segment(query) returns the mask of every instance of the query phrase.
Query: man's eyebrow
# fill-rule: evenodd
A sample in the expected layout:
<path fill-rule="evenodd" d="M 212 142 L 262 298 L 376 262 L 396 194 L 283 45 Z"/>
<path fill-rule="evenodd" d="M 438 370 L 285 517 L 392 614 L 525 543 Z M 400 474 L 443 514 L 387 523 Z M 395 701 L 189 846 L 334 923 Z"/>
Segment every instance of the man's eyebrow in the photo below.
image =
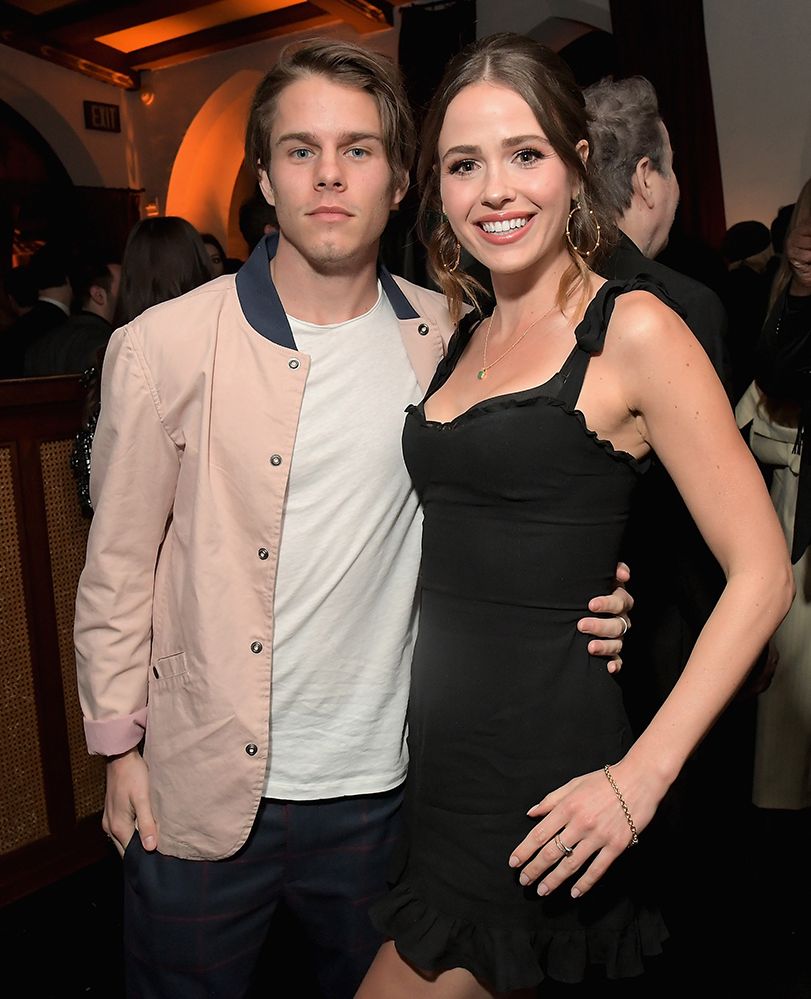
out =
<path fill-rule="evenodd" d="M 375 141 L 382 144 L 382 137 L 375 132 L 344 132 L 338 136 L 338 146 L 350 145 L 361 142 Z M 276 139 L 276 146 L 287 142 L 300 142 L 307 145 L 320 146 L 320 141 L 314 133 L 303 132 L 288 132 L 281 135 Z"/>

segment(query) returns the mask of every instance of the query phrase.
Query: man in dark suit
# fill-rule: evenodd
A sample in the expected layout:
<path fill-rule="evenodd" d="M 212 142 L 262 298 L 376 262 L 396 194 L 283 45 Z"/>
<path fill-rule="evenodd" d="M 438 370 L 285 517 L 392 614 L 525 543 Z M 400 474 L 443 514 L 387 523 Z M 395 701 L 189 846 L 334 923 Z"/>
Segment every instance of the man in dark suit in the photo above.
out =
<path fill-rule="evenodd" d="M 105 348 L 113 330 L 112 323 L 117 300 L 121 269 L 118 263 L 87 259 L 72 269 L 71 279 L 76 298 L 80 304 L 80 311 L 36 340 L 27 350 L 25 360 L 25 375 L 38 376 L 80 373 L 99 364 L 99 352 Z"/>
<path fill-rule="evenodd" d="M 679 187 L 673 168 L 673 152 L 654 88 L 647 79 L 639 77 L 616 81 L 604 80 L 585 90 L 591 138 L 589 165 L 602 179 L 607 205 L 620 230 L 619 243 L 600 272 L 609 279 L 627 279 L 647 273 L 662 285 L 711 360 L 729 395 L 731 386 L 725 310 L 717 294 L 699 282 L 652 259 L 665 248 L 678 203 Z M 634 630 L 627 637 L 624 655 L 623 688 L 629 713 L 637 729 L 645 726 L 674 686 L 725 584 L 723 573 L 701 536 L 668 473 L 656 461 L 640 484 L 623 556 L 632 569 L 635 600 Z M 691 879 L 701 881 L 713 863 L 697 830 L 713 828 L 713 837 L 725 839 L 749 801 L 752 772 L 746 773 L 755 716 L 748 704 L 728 712 L 682 773 L 656 823 L 656 835 L 662 836 L 673 863 L 663 875 L 666 882 L 665 914 L 676 934 L 676 945 L 691 937 L 697 954 L 703 930 L 683 886 Z"/>
<path fill-rule="evenodd" d="M 50 330 L 66 321 L 69 316 L 72 297 L 72 289 L 67 272 L 67 260 L 60 248 L 53 244 L 46 244 L 35 252 L 29 264 L 38 289 L 38 299 L 32 309 L 18 319 L 0 338 L 0 378 L 23 378 L 25 371 L 25 356 L 29 347 Z"/>

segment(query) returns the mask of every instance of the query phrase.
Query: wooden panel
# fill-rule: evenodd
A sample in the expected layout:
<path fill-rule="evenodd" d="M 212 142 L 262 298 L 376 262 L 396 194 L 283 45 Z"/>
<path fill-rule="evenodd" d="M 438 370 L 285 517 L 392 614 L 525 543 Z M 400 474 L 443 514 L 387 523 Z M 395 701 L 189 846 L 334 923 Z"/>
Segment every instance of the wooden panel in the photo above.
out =
<path fill-rule="evenodd" d="M 49 831 L 44 782 L 39 750 L 39 731 L 23 581 L 19 529 L 14 489 L 11 447 L 2 447 L 0 451 L 0 588 L 0 715 L 3 721 L 0 727 L 0 853 L 8 853 L 47 835 Z"/>
<path fill-rule="evenodd" d="M 76 682 L 73 625 L 76 588 L 84 561 L 89 522 L 82 516 L 77 500 L 75 483 L 70 467 L 70 457 L 74 441 L 70 439 L 43 443 L 40 452 L 48 534 L 55 616 L 68 736 L 76 818 L 80 819 L 99 811 L 103 808 L 104 762 L 101 757 L 88 755 L 86 748 Z"/>
<path fill-rule="evenodd" d="M 74 438 L 80 424 L 84 391 L 77 376 L 0 381 L 0 566 L 3 572 L 0 623 L 0 707 L 4 717 L 0 735 L 0 906 L 101 857 L 109 847 L 100 827 L 99 816 L 103 794 L 103 762 L 86 756 L 76 687 L 72 640 L 72 621 L 76 582 L 83 563 L 88 525 L 82 518 L 69 460 Z"/>

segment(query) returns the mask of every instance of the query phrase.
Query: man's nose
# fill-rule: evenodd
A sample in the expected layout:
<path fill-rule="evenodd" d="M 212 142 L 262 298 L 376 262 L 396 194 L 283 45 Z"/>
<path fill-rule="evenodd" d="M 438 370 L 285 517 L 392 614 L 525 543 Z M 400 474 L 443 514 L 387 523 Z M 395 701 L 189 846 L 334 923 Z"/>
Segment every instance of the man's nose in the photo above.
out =
<path fill-rule="evenodd" d="M 340 158 L 337 154 L 328 154 L 321 156 L 318 164 L 319 168 L 316 175 L 316 187 L 320 190 L 339 190 L 345 187 L 345 179 Z"/>

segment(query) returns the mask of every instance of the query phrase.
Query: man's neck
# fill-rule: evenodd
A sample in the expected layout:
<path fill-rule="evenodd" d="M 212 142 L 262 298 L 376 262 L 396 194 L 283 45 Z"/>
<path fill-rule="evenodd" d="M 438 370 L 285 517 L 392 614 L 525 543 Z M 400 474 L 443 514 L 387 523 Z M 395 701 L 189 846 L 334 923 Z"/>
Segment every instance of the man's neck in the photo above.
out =
<path fill-rule="evenodd" d="M 65 295 L 61 293 L 58 289 L 44 289 L 38 293 L 38 301 L 57 306 L 62 310 L 66 316 L 70 315 L 70 300 L 65 301 Z"/>
<path fill-rule="evenodd" d="M 113 321 L 104 308 L 99 306 L 91 299 L 82 304 L 82 313 L 93 315 L 109 324 Z"/>
<path fill-rule="evenodd" d="M 280 236 L 277 252 L 270 264 L 272 277 L 280 299 L 287 314 L 303 321 L 318 325 L 328 325 L 348 321 L 369 311 L 378 299 L 377 272 L 377 244 L 369 248 L 363 258 L 333 266 L 327 264 L 321 269 L 317 269 Z"/>
<path fill-rule="evenodd" d="M 617 223 L 619 230 L 629 238 L 643 255 L 650 258 L 650 240 L 649 235 L 645 232 L 643 227 L 637 224 L 630 210 L 626 214 L 619 219 Z"/>

